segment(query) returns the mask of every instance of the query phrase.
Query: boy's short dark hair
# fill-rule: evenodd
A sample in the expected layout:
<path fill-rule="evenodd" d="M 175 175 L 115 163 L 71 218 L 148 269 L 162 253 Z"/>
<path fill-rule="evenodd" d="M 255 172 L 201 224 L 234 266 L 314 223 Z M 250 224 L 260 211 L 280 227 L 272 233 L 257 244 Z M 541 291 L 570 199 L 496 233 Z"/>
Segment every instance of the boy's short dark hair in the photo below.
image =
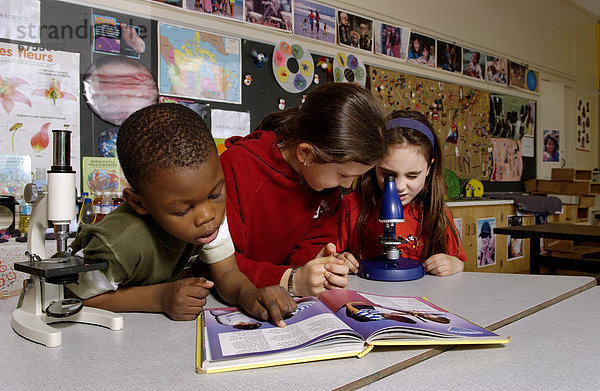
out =
<path fill-rule="evenodd" d="M 200 116 L 192 110 L 182 105 L 174 103 L 159 103 L 141 109 L 130 115 L 123 123 L 118 131 L 117 142 L 117 155 L 124 174 L 131 187 L 136 191 L 140 191 L 156 169 L 171 170 L 186 167 L 198 167 L 208 160 L 212 155 L 217 153 L 216 146 L 208 128 Z"/>

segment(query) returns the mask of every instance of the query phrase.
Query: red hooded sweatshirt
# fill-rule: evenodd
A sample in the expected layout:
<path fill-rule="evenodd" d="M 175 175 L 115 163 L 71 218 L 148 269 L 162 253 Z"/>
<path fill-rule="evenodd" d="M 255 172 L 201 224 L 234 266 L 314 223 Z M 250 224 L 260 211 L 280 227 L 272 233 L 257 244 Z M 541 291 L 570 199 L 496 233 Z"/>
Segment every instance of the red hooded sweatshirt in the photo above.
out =
<path fill-rule="evenodd" d="M 230 232 L 236 249 L 236 258 L 239 268 L 259 288 L 271 285 L 279 285 L 282 275 L 292 266 L 301 266 L 312 260 L 327 243 L 336 243 L 340 207 L 341 201 L 339 188 L 317 192 L 304 182 L 302 176 L 285 161 L 277 144 L 276 135 L 273 131 L 255 131 L 244 138 L 234 137 L 227 140 L 225 144 L 228 149 L 220 155 L 220 159 L 224 171 L 227 195 L 227 215 Z"/>

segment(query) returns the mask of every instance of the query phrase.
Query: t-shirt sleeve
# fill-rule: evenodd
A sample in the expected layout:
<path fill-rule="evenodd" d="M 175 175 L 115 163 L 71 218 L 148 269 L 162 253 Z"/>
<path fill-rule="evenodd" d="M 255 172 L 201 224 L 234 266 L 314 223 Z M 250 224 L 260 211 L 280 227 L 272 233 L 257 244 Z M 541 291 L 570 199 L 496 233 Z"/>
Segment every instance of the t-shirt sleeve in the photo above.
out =
<path fill-rule="evenodd" d="M 104 270 L 96 270 L 79 274 L 78 282 L 66 285 L 70 290 L 80 298 L 85 299 L 110 291 L 116 290 L 121 282 L 127 278 L 127 273 L 115 259 L 112 250 L 102 240 L 95 236 L 81 239 L 85 241 L 83 255 L 86 260 L 100 260 L 109 262 L 109 267 Z"/>
<path fill-rule="evenodd" d="M 230 233 L 226 215 L 224 218 L 219 230 L 217 237 L 210 243 L 203 246 L 200 252 L 200 257 L 205 263 L 210 264 L 218 262 L 234 254 L 235 248 Z"/>

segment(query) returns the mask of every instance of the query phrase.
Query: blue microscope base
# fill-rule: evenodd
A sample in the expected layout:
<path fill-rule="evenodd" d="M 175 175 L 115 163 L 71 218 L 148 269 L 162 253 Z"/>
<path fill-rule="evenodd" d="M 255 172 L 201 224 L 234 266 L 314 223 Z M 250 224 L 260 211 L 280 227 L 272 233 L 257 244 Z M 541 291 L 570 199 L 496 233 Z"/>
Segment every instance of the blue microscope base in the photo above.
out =
<path fill-rule="evenodd" d="M 367 259 L 360 262 L 358 274 L 359 277 L 372 280 L 385 281 L 402 281 L 415 280 L 423 277 L 425 273 L 421 262 L 413 259 L 405 258 L 400 258 L 394 263 L 389 263 L 383 258 L 376 258 L 372 259 Z"/>

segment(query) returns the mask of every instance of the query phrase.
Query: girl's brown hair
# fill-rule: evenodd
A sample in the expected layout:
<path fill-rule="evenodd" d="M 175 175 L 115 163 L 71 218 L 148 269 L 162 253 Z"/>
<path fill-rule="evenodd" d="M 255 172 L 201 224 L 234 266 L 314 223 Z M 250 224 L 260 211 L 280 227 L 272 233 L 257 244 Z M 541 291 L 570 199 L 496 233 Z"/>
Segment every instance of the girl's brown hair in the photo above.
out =
<path fill-rule="evenodd" d="M 447 227 L 450 227 L 455 240 L 459 242 L 458 235 L 446 212 L 446 207 L 444 201 L 445 189 L 444 174 L 440 144 L 431 125 L 425 116 L 419 112 L 410 110 L 399 110 L 393 112 L 387 119 L 408 118 L 414 119 L 426 125 L 431 131 L 435 145 L 422 133 L 414 129 L 399 127 L 395 127 L 385 130 L 384 135 L 386 146 L 386 152 L 399 145 L 406 144 L 417 147 L 429 164 L 430 169 L 423 188 L 419 194 L 413 199 L 409 213 L 416 219 L 421 222 L 420 234 L 428 239 L 424 241 L 424 249 L 422 253 L 422 261 L 437 253 L 446 253 L 447 245 L 445 234 Z M 378 213 L 382 193 L 378 185 L 375 168 L 359 177 L 356 188 L 361 198 L 361 209 L 356 228 L 357 242 L 359 246 L 359 257 L 362 258 L 363 242 L 374 239 L 365 237 L 365 229 L 370 216 L 374 213 Z"/>
<path fill-rule="evenodd" d="M 381 107 L 368 90 L 355 84 L 330 82 L 319 85 L 307 94 L 305 101 L 301 106 L 270 114 L 264 118 L 257 128 L 263 130 L 272 130 L 276 132 L 279 145 L 283 148 L 293 148 L 301 143 L 309 143 L 313 148 L 316 163 L 333 163 L 356 162 L 366 165 L 373 165 L 382 159 L 384 151 L 383 133 L 385 126 L 385 115 Z"/>

